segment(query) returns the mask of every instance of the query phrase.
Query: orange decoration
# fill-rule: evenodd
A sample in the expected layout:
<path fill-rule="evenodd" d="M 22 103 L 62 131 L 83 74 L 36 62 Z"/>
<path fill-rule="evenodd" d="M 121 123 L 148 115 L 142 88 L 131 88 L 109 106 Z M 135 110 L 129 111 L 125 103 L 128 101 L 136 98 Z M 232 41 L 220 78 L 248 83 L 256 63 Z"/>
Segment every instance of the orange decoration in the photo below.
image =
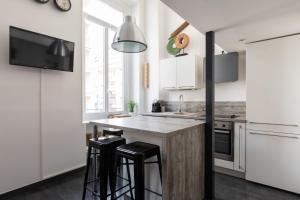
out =
<path fill-rule="evenodd" d="M 182 49 L 186 48 L 189 44 L 190 39 L 188 35 L 184 33 L 180 33 L 182 34 L 177 35 L 175 40 L 176 48 Z"/>

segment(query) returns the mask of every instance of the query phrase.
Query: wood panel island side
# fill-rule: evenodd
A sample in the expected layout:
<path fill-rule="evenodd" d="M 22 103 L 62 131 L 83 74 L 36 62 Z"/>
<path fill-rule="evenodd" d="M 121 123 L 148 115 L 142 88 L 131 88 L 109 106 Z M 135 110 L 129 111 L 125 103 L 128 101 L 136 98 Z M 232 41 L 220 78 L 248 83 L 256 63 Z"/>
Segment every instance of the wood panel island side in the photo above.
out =
<path fill-rule="evenodd" d="M 106 128 L 118 128 L 124 130 L 124 137 L 128 143 L 136 141 L 140 141 L 155 144 L 160 146 L 163 166 L 163 175 L 162 188 L 161 186 L 157 166 L 153 165 L 147 165 L 145 169 L 145 186 L 152 190 L 163 194 L 163 200 L 198 200 L 203 199 L 204 195 L 204 140 L 205 122 L 200 120 L 172 118 L 144 116 L 137 116 L 135 117 L 97 120 L 89 123 L 98 126 L 99 130 Z M 145 200 L 152 200 L 161 199 L 161 197 L 157 197 L 156 195 L 146 192 Z"/>

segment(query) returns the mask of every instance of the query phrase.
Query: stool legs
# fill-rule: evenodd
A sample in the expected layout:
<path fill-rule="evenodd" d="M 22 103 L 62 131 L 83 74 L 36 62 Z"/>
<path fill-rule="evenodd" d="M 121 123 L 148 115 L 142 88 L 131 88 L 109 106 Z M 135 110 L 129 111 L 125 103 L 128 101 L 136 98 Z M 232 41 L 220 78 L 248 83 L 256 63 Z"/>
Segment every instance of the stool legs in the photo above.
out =
<path fill-rule="evenodd" d="M 114 200 L 116 195 L 115 192 L 116 194 L 115 190 L 116 191 L 117 178 L 118 164 L 119 166 L 118 162 L 120 159 L 120 157 L 115 154 L 115 156 L 110 159 L 113 161 L 113 166 L 109 173 L 109 178 L 111 194 L 111 200 Z"/>
<path fill-rule="evenodd" d="M 135 200 L 144 200 L 145 191 L 144 174 L 144 156 L 142 155 L 137 155 L 134 161 L 134 173 L 135 191 Z"/>
<path fill-rule="evenodd" d="M 131 199 L 134 200 L 133 195 L 133 189 L 131 181 L 131 175 L 130 171 L 129 162 L 127 158 L 126 159 L 126 166 L 127 170 L 128 182 L 129 182 L 128 185 L 129 183 L 130 195 Z"/>
<path fill-rule="evenodd" d="M 88 177 L 90 165 L 91 160 L 90 162 L 91 147 L 88 147 L 87 159 L 86 172 L 85 170 L 84 185 L 82 199 L 83 200 L 85 200 L 86 193 L 86 189 L 88 181 Z"/>
<path fill-rule="evenodd" d="M 108 178 L 109 160 L 107 158 L 107 152 L 103 150 L 101 150 L 100 160 L 101 160 L 99 168 L 100 184 L 100 200 L 107 200 L 107 194 Z"/>
<path fill-rule="evenodd" d="M 93 150 L 92 150 L 94 154 L 93 163 L 93 177 L 98 177 L 97 172 L 98 165 L 97 167 L 98 160 L 97 151 L 94 147 Z M 96 141 L 98 138 L 98 126 L 96 125 L 94 125 L 93 130 L 93 137 Z M 98 193 L 97 184 L 99 182 L 95 181 L 93 185 L 93 189 L 94 193 Z"/>
<path fill-rule="evenodd" d="M 162 184 L 162 164 L 160 152 L 158 152 L 157 155 L 157 159 L 159 170 L 161 182 Z"/>
<path fill-rule="evenodd" d="M 97 151 L 98 150 L 94 149 L 92 151 L 94 155 L 93 158 L 93 162 L 92 169 L 93 177 L 98 177 L 97 168 L 98 170 L 98 163 L 100 159 L 101 158 L 97 155 Z M 98 193 L 98 189 L 97 187 L 98 181 L 96 180 L 93 184 L 93 189 L 94 193 Z"/>

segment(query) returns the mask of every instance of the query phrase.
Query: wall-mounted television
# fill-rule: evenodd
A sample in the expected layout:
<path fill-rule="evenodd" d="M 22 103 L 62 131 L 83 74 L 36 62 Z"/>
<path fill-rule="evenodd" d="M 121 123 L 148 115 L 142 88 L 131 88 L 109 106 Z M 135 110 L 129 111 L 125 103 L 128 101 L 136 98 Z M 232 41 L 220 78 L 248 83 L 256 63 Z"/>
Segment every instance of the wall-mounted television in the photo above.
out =
<path fill-rule="evenodd" d="M 12 65 L 17 65 L 22 66 L 39 68 L 46 69 L 59 70 L 64 71 L 73 72 L 74 56 L 74 43 L 60 39 L 37 33 L 19 28 L 10 26 L 10 40 L 9 42 L 10 46 L 9 63 Z"/>

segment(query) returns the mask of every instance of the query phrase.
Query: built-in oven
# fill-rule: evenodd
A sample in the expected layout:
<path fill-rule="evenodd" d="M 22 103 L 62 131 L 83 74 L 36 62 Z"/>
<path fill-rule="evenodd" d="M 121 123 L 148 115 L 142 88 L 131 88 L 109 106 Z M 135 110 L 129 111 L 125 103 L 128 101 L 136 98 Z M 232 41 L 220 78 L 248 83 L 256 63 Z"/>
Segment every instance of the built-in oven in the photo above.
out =
<path fill-rule="evenodd" d="M 215 151 L 214 156 L 219 159 L 229 161 L 234 161 L 234 124 L 233 122 L 223 121 L 216 121 L 215 124 Z"/>

